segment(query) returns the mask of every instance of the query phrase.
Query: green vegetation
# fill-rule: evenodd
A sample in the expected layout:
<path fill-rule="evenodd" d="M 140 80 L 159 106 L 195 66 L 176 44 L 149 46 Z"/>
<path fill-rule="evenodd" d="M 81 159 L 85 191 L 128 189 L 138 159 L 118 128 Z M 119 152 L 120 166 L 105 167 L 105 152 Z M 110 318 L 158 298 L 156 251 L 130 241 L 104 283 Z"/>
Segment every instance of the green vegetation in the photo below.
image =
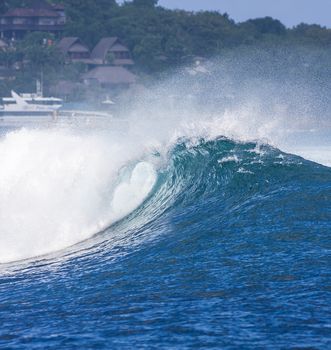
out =
<path fill-rule="evenodd" d="M 185 11 L 165 9 L 157 5 L 157 0 L 139 0 L 127 1 L 120 5 L 113 1 L 102 0 L 98 1 L 88 0 L 83 2 L 78 0 L 66 0 L 65 4 L 69 18 L 66 29 L 66 35 L 73 35 L 78 36 L 88 45 L 92 47 L 103 36 L 117 36 L 128 45 L 139 68 L 147 73 L 155 73 L 184 63 L 196 56 L 208 57 L 222 54 L 226 51 L 235 47 L 244 46 L 271 45 L 310 45 L 318 47 L 331 47 L 331 30 L 317 25 L 301 24 L 291 29 L 287 29 L 280 21 L 269 17 L 249 20 L 242 23 L 235 23 L 228 15 L 217 12 L 203 11 L 195 13 Z"/>
<path fill-rule="evenodd" d="M 48 86 L 58 79 L 58 73 L 62 71 L 64 59 L 55 46 L 50 44 L 54 41 L 54 37 L 50 34 L 38 32 L 27 34 L 24 40 L 18 42 L 14 47 L 10 47 L 6 50 L 0 50 L 0 64 L 8 68 L 14 68 L 16 79 L 5 84 L 0 85 L 0 94 L 3 95 L 8 94 L 8 90 L 13 89 L 20 91 L 34 91 L 36 78 L 40 79 L 42 74 L 48 83 Z"/>
<path fill-rule="evenodd" d="M 287 28 L 279 21 L 270 17 L 252 19 L 242 23 L 235 23 L 228 15 L 217 12 L 203 11 L 195 13 L 181 10 L 169 10 L 157 5 L 157 0 L 137 0 L 127 1 L 120 5 L 114 0 L 69 0 L 63 1 L 49 0 L 50 3 L 64 3 L 66 12 L 67 20 L 64 36 L 77 36 L 91 48 L 104 36 L 117 36 L 127 45 L 131 51 L 136 64 L 135 71 L 145 75 L 156 76 L 164 71 L 192 62 L 198 57 L 226 56 L 233 49 L 264 47 L 275 48 L 292 47 L 296 46 L 313 47 L 324 50 L 331 47 L 331 30 L 317 25 L 301 24 L 291 29 Z M 56 39 L 41 33 L 34 33 L 29 35 L 14 49 L 10 49 L 5 52 L 0 52 L 0 65 L 10 66 L 20 59 L 24 62 L 24 67 L 17 76 L 16 84 L 42 71 L 47 72 L 47 78 L 50 83 L 64 76 L 70 76 L 75 77 L 77 72 L 83 71 L 81 67 L 64 65 L 64 59 L 54 47 L 45 43 L 45 39 Z M 0 13 L 17 6 L 27 6 L 36 0 L 5 0 L 0 3 Z"/>

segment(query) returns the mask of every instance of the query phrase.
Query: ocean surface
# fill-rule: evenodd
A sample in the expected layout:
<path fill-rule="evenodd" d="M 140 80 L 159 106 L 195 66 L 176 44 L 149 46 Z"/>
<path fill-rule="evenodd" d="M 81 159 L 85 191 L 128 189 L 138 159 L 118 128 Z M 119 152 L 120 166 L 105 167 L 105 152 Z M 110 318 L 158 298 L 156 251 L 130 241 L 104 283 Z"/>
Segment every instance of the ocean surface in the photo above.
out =
<path fill-rule="evenodd" d="M 1 130 L 0 143 L 0 349 L 322 349 L 331 348 L 331 203 L 330 133 L 324 130 L 312 140 L 301 132 L 286 140 L 283 148 L 255 137 L 247 138 L 231 137 L 215 127 L 215 120 L 207 133 L 200 125 L 186 125 L 187 132 L 172 132 L 160 137 L 161 123 L 149 129 L 145 126 L 128 135 L 100 130 L 74 130 L 67 128 Z M 312 149 L 317 140 L 322 144 Z"/>

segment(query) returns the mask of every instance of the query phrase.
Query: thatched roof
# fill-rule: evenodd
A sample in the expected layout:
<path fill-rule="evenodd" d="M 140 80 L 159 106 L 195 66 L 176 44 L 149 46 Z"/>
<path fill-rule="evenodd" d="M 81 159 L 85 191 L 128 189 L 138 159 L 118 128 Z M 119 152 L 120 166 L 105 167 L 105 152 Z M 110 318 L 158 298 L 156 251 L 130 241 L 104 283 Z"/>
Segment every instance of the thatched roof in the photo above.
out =
<path fill-rule="evenodd" d="M 69 52 L 89 52 L 89 50 L 87 46 L 83 44 L 81 40 L 77 37 L 65 37 L 61 39 L 57 46 L 59 50 L 60 50 L 65 54 Z"/>
<path fill-rule="evenodd" d="M 127 47 L 121 43 L 121 41 L 116 37 L 106 37 L 101 39 L 97 45 L 96 45 L 91 54 L 91 58 L 94 60 L 98 60 L 103 61 L 105 60 L 108 52 L 123 51 L 129 51 Z"/>
<path fill-rule="evenodd" d="M 134 84 L 138 78 L 132 73 L 123 67 L 105 66 L 101 66 L 93 69 L 87 73 L 84 74 L 83 77 L 84 80 L 97 80 L 101 84 L 109 84 L 113 85 L 124 84 Z"/>

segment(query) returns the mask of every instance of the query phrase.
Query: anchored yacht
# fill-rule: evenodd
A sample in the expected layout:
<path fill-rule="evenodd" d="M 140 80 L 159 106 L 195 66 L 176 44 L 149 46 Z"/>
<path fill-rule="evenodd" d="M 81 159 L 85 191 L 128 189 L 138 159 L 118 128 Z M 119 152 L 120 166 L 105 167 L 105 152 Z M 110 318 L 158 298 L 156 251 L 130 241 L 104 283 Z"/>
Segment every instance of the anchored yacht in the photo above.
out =
<path fill-rule="evenodd" d="M 56 112 L 62 107 L 62 99 L 57 98 L 53 97 L 44 97 L 38 94 L 25 94 L 19 95 L 15 92 L 11 90 L 11 97 L 6 97 L 2 99 L 3 104 L 0 108 L 0 118 L 21 117 L 19 118 L 38 117 L 47 117 L 47 118 L 56 116 Z"/>
<path fill-rule="evenodd" d="M 19 95 L 15 91 L 11 91 L 11 97 L 2 98 L 3 105 L 0 105 L 0 126 L 8 127 L 27 126 L 31 125 L 34 126 L 50 125 L 63 123 L 67 124 L 69 123 L 81 126 L 91 125 L 98 127 L 106 127 L 110 121 L 114 122 L 113 116 L 109 112 L 74 110 L 68 110 L 62 109 L 63 101 L 62 99 L 53 97 L 43 97 L 42 93 L 30 94 L 23 94 Z M 116 124 L 123 124 L 123 121 L 116 119 Z"/>

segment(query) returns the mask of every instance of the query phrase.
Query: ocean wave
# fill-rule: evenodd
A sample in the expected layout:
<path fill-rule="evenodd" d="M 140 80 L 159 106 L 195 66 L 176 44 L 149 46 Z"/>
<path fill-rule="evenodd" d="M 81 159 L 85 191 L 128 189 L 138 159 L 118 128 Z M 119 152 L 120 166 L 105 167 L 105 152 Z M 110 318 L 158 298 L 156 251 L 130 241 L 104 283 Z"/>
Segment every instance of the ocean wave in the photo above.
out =
<path fill-rule="evenodd" d="M 110 139 L 106 133 L 79 134 L 66 130 L 30 130 L 22 129 L 6 135 L 0 142 L 0 158 L 1 162 L 0 185 L 0 263 L 34 257 L 60 250 L 87 239 L 130 214 L 144 202 L 154 188 L 140 218 L 136 218 L 124 231 L 137 224 L 143 225 L 154 220 L 165 212 L 173 210 L 179 206 L 193 206 L 198 202 L 216 203 L 223 216 L 233 208 L 255 199 L 271 196 L 278 191 L 283 191 L 294 186 L 300 187 L 303 176 L 311 176 L 328 171 L 324 167 L 258 142 L 240 142 L 221 137 L 210 140 L 195 138 L 178 139 L 162 156 L 153 147 L 149 149 L 118 140 Z"/>

